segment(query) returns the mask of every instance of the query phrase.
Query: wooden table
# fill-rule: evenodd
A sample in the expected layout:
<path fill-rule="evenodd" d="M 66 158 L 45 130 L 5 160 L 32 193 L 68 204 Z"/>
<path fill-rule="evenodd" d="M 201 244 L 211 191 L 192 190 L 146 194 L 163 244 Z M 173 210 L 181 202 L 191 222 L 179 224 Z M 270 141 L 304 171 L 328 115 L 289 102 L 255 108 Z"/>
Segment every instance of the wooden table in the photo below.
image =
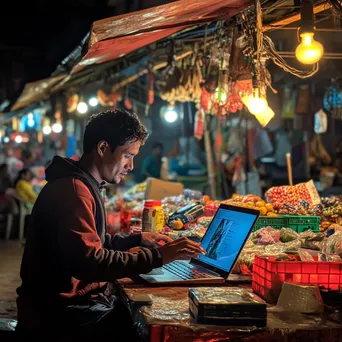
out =
<path fill-rule="evenodd" d="M 334 322 L 328 316 L 306 315 L 298 313 L 286 313 L 275 307 L 268 307 L 268 322 L 267 327 L 263 329 L 252 327 L 231 327 L 197 324 L 190 315 L 188 304 L 188 287 L 147 287 L 141 284 L 135 284 L 125 278 L 116 284 L 117 293 L 130 306 L 133 318 L 146 341 L 157 342 L 169 342 L 210 341 L 214 342 L 233 341 L 287 341 L 301 341 L 319 341 L 336 342 L 342 340 L 342 325 Z M 133 293 L 146 294 L 151 296 L 154 305 L 135 308 L 130 305 L 127 296 Z"/>

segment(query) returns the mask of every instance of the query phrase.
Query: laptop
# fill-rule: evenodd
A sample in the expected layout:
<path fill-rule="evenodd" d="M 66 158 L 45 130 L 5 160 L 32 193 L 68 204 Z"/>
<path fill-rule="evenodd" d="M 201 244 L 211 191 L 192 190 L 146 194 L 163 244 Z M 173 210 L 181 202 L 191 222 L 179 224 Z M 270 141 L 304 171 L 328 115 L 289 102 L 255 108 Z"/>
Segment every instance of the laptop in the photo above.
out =
<path fill-rule="evenodd" d="M 181 260 L 177 260 L 153 270 L 147 274 L 141 274 L 140 277 L 150 283 L 164 284 L 192 284 L 223 283 L 229 276 L 239 255 L 245 244 L 260 213 L 258 210 L 221 204 L 201 241 L 201 245 L 206 251 L 206 255 L 199 255 L 198 258 L 193 258 L 189 261 Z"/>

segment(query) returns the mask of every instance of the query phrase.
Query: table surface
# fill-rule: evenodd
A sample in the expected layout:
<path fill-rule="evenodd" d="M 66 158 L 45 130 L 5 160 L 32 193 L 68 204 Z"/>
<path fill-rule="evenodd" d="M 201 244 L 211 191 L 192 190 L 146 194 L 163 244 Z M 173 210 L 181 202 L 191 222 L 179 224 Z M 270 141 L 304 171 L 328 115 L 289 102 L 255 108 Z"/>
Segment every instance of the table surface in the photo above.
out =
<path fill-rule="evenodd" d="M 299 313 L 287 313 L 274 306 L 268 306 L 267 327 L 262 329 L 254 327 L 233 327 L 197 324 L 189 313 L 188 294 L 189 287 L 147 287 L 141 284 L 134 284 L 131 280 L 123 279 L 117 283 L 117 289 L 125 302 L 129 305 L 128 295 L 136 293 L 149 295 L 153 302 L 152 306 L 145 306 L 138 308 L 133 308 L 132 313 L 134 319 L 145 336 L 150 335 L 146 340 L 153 341 L 195 341 L 199 336 L 201 341 L 225 341 L 229 337 L 234 337 L 241 341 L 248 337 L 248 341 L 254 340 L 257 341 L 268 340 L 281 341 L 290 336 L 296 335 L 295 340 L 312 340 L 316 338 L 322 338 L 328 335 L 329 341 L 340 341 L 340 337 L 342 332 L 342 325 L 335 322 L 326 315 L 307 315 Z M 159 333 L 157 339 L 155 332 L 153 338 L 151 337 L 152 333 L 151 327 L 158 327 L 164 331 Z M 182 336 L 181 340 L 178 336 Z"/>

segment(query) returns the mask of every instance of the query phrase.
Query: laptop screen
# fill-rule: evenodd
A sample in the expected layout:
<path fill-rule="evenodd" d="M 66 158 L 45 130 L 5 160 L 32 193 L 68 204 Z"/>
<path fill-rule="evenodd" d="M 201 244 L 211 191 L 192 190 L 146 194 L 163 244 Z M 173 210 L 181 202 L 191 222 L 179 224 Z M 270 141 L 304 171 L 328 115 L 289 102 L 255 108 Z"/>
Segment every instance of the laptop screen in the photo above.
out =
<path fill-rule="evenodd" d="M 199 255 L 198 260 L 208 265 L 210 265 L 227 272 L 230 272 L 245 242 L 248 235 L 258 216 L 257 214 L 248 213 L 231 209 L 226 209 L 220 207 L 215 216 L 201 242 L 201 246 L 206 250 L 206 255 Z"/>

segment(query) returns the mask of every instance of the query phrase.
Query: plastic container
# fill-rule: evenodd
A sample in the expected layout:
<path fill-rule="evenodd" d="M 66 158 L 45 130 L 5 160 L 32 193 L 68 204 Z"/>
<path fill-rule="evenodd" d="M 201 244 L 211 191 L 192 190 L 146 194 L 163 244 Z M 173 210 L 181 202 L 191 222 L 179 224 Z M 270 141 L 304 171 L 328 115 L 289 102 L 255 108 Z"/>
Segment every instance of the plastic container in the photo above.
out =
<path fill-rule="evenodd" d="M 122 209 L 120 212 L 120 231 L 123 232 L 129 233 L 130 229 L 130 223 L 132 218 L 140 218 L 142 217 L 142 213 L 140 210 Z"/>
<path fill-rule="evenodd" d="M 312 262 L 304 261 L 275 261 L 275 257 L 256 256 L 253 264 L 252 283 L 252 288 L 254 292 L 263 298 L 268 302 L 272 304 L 276 303 L 280 294 L 284 282 L 302 284 L 317 285 L 328 290 L 339 290 L 342 286 L 342 262 L 326 262 L 316 261 Z"/>
<path fill-rule="evenodd" d="M 276 217 L 260 216 L 257 221 L 252 230 L 255 231 L 266 226 L 270 226 L 276 229 L 280 229 L 284 227 L 290 228 L 299 233 L 303 232 L 307 230 L 310 230 L 314 232 L 319 232 L 320 218 L 319 216 L 307 216 L 285 215 L 281 215 L 283 216 Z"/>
<path fill-rule="evenodd" d="M 145 200 L 144 207 L 142 217 L 142 231 L 145 232 L 161 232 L 164 226 L 164 212 L 162 206 L 162 202 L 160 201 L 147 200 L 146 202 Z"/>

